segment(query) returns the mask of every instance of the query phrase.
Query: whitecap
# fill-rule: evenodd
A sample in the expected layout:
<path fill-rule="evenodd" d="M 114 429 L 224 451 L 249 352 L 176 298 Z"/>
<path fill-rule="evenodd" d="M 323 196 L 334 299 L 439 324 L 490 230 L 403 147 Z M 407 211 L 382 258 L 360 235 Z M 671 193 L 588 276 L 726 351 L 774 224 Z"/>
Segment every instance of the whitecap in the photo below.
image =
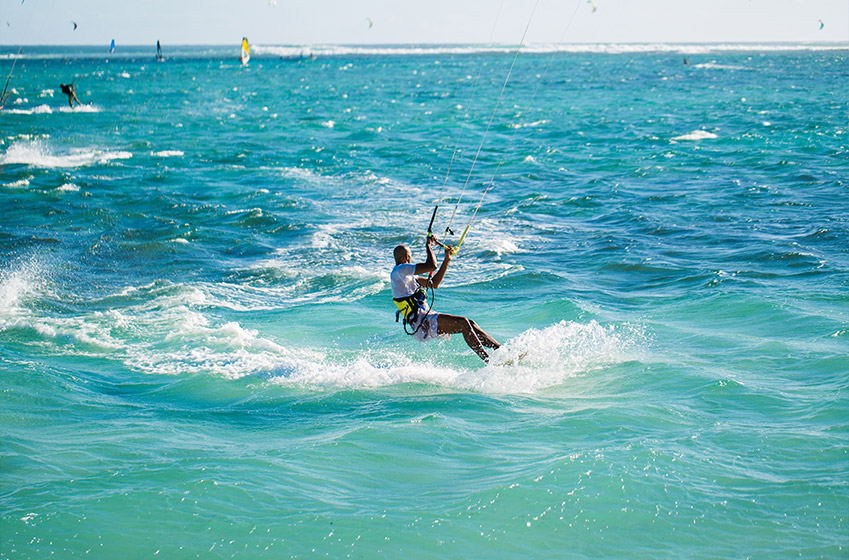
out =
<path fill-rule="evenodd" d="M 43 104 L 30 109 L 4 109 L 3 112 L 7 114 L 29 115 L 40 114 L 52 114 L 53 111 L 50 106 Z"/>
<path fill-rule="evenodd" d="M 290 354 L 286 348 L 259 335 L 258 331 L 246 328 L 234 320 L 216 325 L 196 307 L 212 304 L 200 290 L 185 286 L 168 286 L 160 289 L 154 301 L 143 300 L 140 304 L 126 308 L 123 313 L 127 327 L 146 334 L 145 341 L 129 343 L 125 364 L 144 373 L 171 374 L 211 373 L 233 379 L 271 369 Z"/>
<path fill-rule="evenodd" d="M 547 120 L 541 120 L 528 123 L 513 123 L 507 126 L 510 128 L 516 129 L 529 128 L 534 128 L 539 127 L 550 122 Z"/>
<path fill-rule="evenodd" d="M 735 70 L 746 69 L 742 66 L 730 65 L 726 65 L 710 62 L 708 63 L 702 63 L 694 65 L 694 68 L 705 69 Z"/>
<path fill-rule="evenodd" d="M 708 139 L 713 139 L 717 138 L 717 135 L 707 131 L 698 129 L 700 130 L 695 130 L 683 135 L 672 138 L 672 140 L 677 140 L 690 141 Z"/>
<path fill-rule="evenodd" d="M 325 224 L 319 226 L 319 230 L 310 236 L 310 247 L 314 249 L 339 248 L 339 244 L 335 241 L 335 237 L 340 233 L 340 229 L 332 225 Z"/>
<path fill-rule="evenodd" d="M 4 186 L 10 188 L 27 188 L 30 184 L 30 180 L 34 177 L 30 176 L 30 177 L 18 180 L 11 183 L 5 183 Z"/>
<path fill-rule="evenodd" d="M 322 178 L 322 176 L 309 169 L 301 167 L 287 167 L 282 169 L 282 176 L 290 178 L 304 180 L 313 183 L 319 182 Z"/>
<path fill-rule="evenodd" d="M 425 361 L 417 361 L 398 350 L 370 349 L 347 359 L 330 360 L 320 351 L 287 351 L 271 369 L 272 382 L 289 385 L 324 386 L 356 388 L 370 388 L 410 383 L 423 383 L 453 389 L 457 388 L 494 394 L 526 394 L 561 385 L 568 379 L 600 367 L 621 363 L 639 356 L 644 350 L 646 338 L 639 329 L 628 325 L 604 326 L 594 321 L 583 323 L 563 321 L 541 330 L 530 329 L 510 340 L 492 354 L 490 364 L 482 368 L 469 369 L 439 362 L 439 356 L 456 341 L 433 343 L 432 357 Z"/>
<path fill-rule="evenodd" d="M 54 154 L 49 146 L 39 140 L 27 142 L 16 142 L 11 145 L 4 154 L 0 155 L 0 164 L 20 164 L 43 168 L 79 167 L 99 163 L 106 163 L 113 160 L 127 159 L 132 157 L 131 152 L 121 151 L 111 151 L 96 149 L 76 149 L 64 154 Z"/>
<path fill-rule="evenodd" d="M 493 252 L 500 256 L 507 254 L 521 253 L 526 252 L 518 246 L 515 241 L 505 234 L 504 236 L 488 236 L 476 243 L 476 248 L 480 250 L 489 251 Z"/>
<path fill-rule="evenodd" d="M 549 53 L 592 53 L 607 54 L 662 53 L 699 54 L 758 51 L 767 52 L 798 51 L 807 51 L 816 52 L 848 49 L 844 44 L 821 44 L 789 43 L 783 44 L 745 43 L 691 44 L 657 43 L 587 43 L 577 44 L 555 43 L 528 43 L 523 46 L 523 52 L 542 54 Z M 287 58 L 309 56 L 331 56 L 336 57 L 366 55 L 372 56 L 421 55 L 461 55 L 483 53 L 515 53 L 515 45 L 429 45 L 395 46 L 369 45 L 357 46 L 345 45 L 278 46 L 272 45 L 256 45 L 251 48 L 256 55 L 273 55 Z M 352 68 L 352 63 L 340 68 L 344 70 Z M 466 79 L 473 79 L 472 75 L 467 75 Z"/>
<path fill-rule="evenodd" d="M 177 150 L 162 150 L 164 151 L 152 152 L 151 151 L 151 155 L 155 157 L 160 157 L 164 158 L 169 157 L 180 157 L 184 156 L 184 152 Z"/>
<path fill-rule="evenodd" d="M 67 113 L 97 113 L 101 112 L 100 108 L 89 103 L 89 104 L 80 105 L 76 105 L 73 107 L 63 105 L 59 110 L 60 112 Z"/>
<path fill-rule="evenodd" d="M 81 189 L 78 185 L 71 183 L 65 183 L 56 189 L 57 191 L 64 192 L 77 192 Z"/>

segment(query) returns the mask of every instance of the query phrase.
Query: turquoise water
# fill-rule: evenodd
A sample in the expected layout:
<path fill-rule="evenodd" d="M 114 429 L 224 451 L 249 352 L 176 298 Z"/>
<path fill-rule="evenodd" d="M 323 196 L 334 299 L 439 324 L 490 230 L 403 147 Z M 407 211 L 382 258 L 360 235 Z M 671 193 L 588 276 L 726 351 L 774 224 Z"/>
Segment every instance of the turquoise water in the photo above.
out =
<path fill-rule="evenodd" d="M 634 48 L 594 46 L 521 54 L 464 193 L 462 189 L 512 58 L 507 49 L 415 48 L 318 50 L 316 59 L 282 60 L 297 49 L 257 48 L 247 68 L 238 66 L 236 48 L 166 48 L 166 62 L 153 61 L 153 47 L 107 56 L 92 48 L 27 50 L 15 66 L 12 98 L 0 115 L 0 556 L 11 558 L 75 557 L 508 558 L 846 558 L 849 545 L 849 223 L 849 97 L 849 48 L 695 46 Z M 422 259 L 424 231 L 442 192 L 435 230 L 463 230 L 487 183 L 495 179 L 435 300 L 435 310 L 471 316 L 505 346 L 486 366 L 459 339 L 424 345 L 409 339 L 395 322 L 388 281 L 393 246 L 407 242 Z M 74 79 L 84 107 L 70 110 L 58 86 Z M 13 59 L 0 53 L 4 76 Z"/>

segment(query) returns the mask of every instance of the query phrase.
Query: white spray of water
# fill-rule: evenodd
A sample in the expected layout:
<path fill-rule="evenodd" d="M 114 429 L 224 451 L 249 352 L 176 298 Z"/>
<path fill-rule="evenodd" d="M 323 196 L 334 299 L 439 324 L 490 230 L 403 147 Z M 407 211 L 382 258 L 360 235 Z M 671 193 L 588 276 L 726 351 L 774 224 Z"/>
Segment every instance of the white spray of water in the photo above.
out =
<path fill-rule="evenodd" d="M 692 141 L 709 139 L 713 139 L 718 138 L 716 134 L 703 130 L 695 130 L 688 133 L 672 138 L 672 140 L 685 141 Z"/>
<path fill-rule="evenodd" d="M 90 148 L 75 149 L 66 153 L 55 154 L 50 146 L 39 140 L 25 142 L 16 142 L 11 145 L 4 154 L 0 155 L 0 164 L 6 165 L 11 164 L 22 164 L 40 168 L 58 168 L 79 167 L 99 163 L 106 163 L 113 160 L 127 159 L 132 157 L 131 153 L 124 151 L 113 151 Z"/>
<path fill-rule="evenodd" d="M 646 338 L 640 329 L 626 324 L 603 325 L 595 321 L 584 322 L 563 321 L 542 329 L 529 329 L 508 341 L 491 356 L 490 365 L 479 366 L 459 340 L 430 343 L 428 347 L 406 346 L 394 338 L 341 349 L 304 347 L 279 340 L 234 321 L 217 319 L 214 311 L 229 307 L 220 305 L 227 294 L 208 285 L 191 286 L 158 282 L 145 286 L 130 287 L 106 298 L 113 308 L 79 315 L 44 315 L 33 301 L 54 298 L 44 286 L 47 276 L 34 258 L 0 272 L 0 331 L 10 328 L 30 329 L 62 352 L 120 361 L 129 368 L 147 374 L 191 375 L 212 373 L 231 380 L 254 375 L 276 384 L 317 388 L 377 388 L 412 383 L 457 390 L 497 394 L 526 394 L 565 384 L 571 378 L 588 374 L 596 369 L 638 358 L 646 346 Z"/>

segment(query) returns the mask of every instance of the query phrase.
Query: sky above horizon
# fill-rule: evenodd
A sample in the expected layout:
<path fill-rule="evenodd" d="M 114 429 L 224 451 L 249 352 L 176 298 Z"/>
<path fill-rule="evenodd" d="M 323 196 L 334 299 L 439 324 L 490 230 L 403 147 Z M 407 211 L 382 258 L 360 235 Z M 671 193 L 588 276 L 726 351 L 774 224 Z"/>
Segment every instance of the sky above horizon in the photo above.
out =
<path fill-rule="evenodd" d="M 423 2 L 400 0 L 149 0 L 131 2 L 111 0 L 0 0 L 0 44 L 7 46 L 32 45 L 104 45 L 114 38 L 118 44 L 141 45 L 160 41 L 165 45 L 221 45 L 238 42 L 245 35 L 256 45 L 396 44 L 438 43 L 518 43 L 529 19 L 531 23 L 525 43 L 616 43 L 849 42 L 849 0 L 430 0 Z"/>

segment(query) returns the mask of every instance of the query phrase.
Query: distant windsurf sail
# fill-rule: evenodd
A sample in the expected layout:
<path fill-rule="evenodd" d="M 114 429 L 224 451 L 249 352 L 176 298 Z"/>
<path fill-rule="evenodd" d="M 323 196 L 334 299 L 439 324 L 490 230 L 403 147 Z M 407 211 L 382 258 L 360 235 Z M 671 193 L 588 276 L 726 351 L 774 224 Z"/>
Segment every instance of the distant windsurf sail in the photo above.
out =
<path fill-rule="evenodd" d="M 250 58 L 250 53 L 249 44 L 247 38 L 243 38 L 242 40 L 240 58 L 242 65 L 246 65 Z"/>
<path fill-rule="evenodd" d="M 114 53 L 115 49 L 115 41 L 113 38 L 110 45 L 110 49 L 109 51 L 110 53 Z"/>
<path fill-rule="evenodd" d="M 158 61 L 162 61 L 164 58 L 162 52 L 160 41 L 157 41 L 157 52 L 156 57 Z"/>

